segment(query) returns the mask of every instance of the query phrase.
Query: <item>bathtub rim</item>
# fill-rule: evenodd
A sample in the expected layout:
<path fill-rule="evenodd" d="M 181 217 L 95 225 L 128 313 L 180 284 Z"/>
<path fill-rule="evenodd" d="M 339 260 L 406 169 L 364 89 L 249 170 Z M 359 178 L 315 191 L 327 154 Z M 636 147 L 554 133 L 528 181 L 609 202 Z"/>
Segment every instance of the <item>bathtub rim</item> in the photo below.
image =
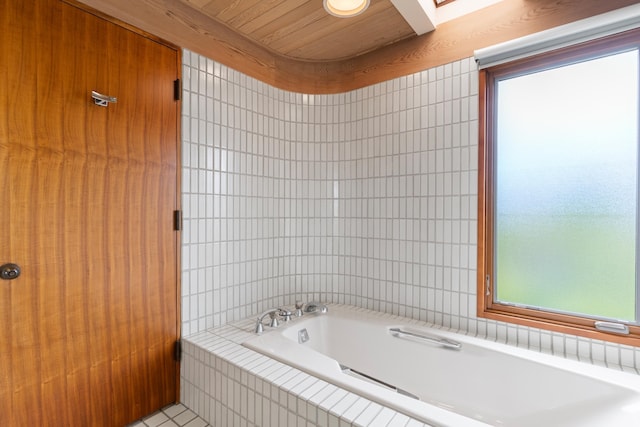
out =
<path fill-rule="evenodd" d="M 382 388 L 369 385 L 363 381 L 344 375 L 339 379 L 342 372 L 338 362 L 330 357 L 310 349 L 299 346 L 297 342 L 285 337 L 284 333 L 290 329 L 304 327 L 305 321 L 325 316 L 342 317 L 361 322 L 363 316 L 370 316 L 369 320 L 384 324 L 385 329 L 401 326 L 414 330 L 424 330 L 431 334 L 458 341 L 465 345 L 471 345 L 498 352 L 521 359 L 532 361 L 551 367 L 560 369 L 592 379 L 609 383 L 617 387 L 627 389 L 640 397 L 640 376 L 631 373 L 578 360 L 570 359 L 463 334 L 415 320 L 343 304 L 329 304 L 329 314 L 315 313 L 292 321 L 275 329 L 268 329 L 261 335 L 255 335 L 243 341 L 242 345 L 287 365 L 385 406 L 390 407 L 413 418 L 437 427 L 450 425 L 471 427 L 492 425 L 470 417 L 450 411 L 425 401 L 419 401 L 433 411 L 433 418 L 425 416 L 422 411 L 416 411 L 408 402 L 410 398 Z M 302 349 L 307 350 L 302 353 L 307 360 L 314 364 L 314 369 L 292 361 L 282 354 L 293 353 Z M 273 340 L 279 351 L 272 348 L 268 352 L 261 346 L 265 340 Z M 318 371 L 317 366 L 322 366 L 333 374 L 328 376 Z M 456 351 L 446 349 L 442 351 Z"/>

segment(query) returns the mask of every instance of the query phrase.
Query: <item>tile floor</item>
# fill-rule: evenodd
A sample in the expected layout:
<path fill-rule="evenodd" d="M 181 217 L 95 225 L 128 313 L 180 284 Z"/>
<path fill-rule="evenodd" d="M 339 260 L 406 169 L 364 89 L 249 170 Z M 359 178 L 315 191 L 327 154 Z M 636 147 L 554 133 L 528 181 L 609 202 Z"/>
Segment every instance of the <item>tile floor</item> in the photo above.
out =
<path fill-rule="evenodd" d="M 197 415 L 182 404 L 172 404 L 138 421 L 131 424 L 126 427 L 210 427 L 208 423 L 197 416 Z"/>

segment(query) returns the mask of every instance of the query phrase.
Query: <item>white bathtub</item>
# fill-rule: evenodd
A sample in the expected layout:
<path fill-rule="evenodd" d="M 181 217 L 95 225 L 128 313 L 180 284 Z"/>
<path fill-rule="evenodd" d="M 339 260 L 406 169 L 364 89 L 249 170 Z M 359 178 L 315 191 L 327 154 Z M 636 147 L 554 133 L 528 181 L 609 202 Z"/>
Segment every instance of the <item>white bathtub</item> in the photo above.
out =
<path fill-rule="evenodd" d="M 434 426 L 554 426 L 607 427 L 640 426 L 640 376 L 538 353 L 439 330 L 416 326 L 410 322 L 377 315 L 351 306 L 330 306 L 329 313 L 306 315 L 276 329 L 266 328 L 266 332 L 247 341 L 243 345 L 348 390 Z M 408 331 L 431 335 L 460 343 L 462 349 L 456 350 L 407 336 L 398 337 L 389 330 L 393 328 L 401 328 Z M 400 393 L 352 372 L 357 371 L 399 389 Z M 305 328 L 310 339 L 304 344 L 298 344 L 298 333 Z M 345 371 L 340 365 L 352 368 Z"/>

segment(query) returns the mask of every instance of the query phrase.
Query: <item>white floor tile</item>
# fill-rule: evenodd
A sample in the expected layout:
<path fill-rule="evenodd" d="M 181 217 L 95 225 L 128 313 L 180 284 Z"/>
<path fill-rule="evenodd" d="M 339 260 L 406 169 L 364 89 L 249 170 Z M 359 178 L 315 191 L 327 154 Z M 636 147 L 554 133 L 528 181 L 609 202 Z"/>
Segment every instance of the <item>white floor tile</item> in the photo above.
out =
<path fill-rule="evenodd" d="M 164 408 L 161 410 L 170 418 L 174 418 L 178 415 L 188 409 L 183 405 L 181 404 L 174 404 L 176 405 L 171 405 Z"/>
<path fill-rule="evenodd" d="M 147 418 L 143 419 L 144 424 L 150 427 L 157 427 L 169 419 L 165 414 L 161 412 L 156 412 L 158 413 L 153 414 Z"/>
<path fill-rule="evenodd" d="M 193 411 L 186 409 L 188 410 L 186 410 L 175 417 L 174 416 L 174 420 L 179 426 L 183 426 L 185 425 L 190 421 L 196 418 L 196 414 L 192 412 Z"/>
<path fill-rule="evenodd" d="M 169 405 L 154 413 L 142 419 L 127 426 L 128 427 L 205 427 L 209 426 L 207 422 L 200 418 L 192 411 L 182 404 L 181 403 Z"/>
<path fill-rule="evenodd" d="M 196 418 L 192 420 L 187 424 L 183 427 L 206 427 L 207 425 L 207 423 L 202 419 L 200 418 Z"/>

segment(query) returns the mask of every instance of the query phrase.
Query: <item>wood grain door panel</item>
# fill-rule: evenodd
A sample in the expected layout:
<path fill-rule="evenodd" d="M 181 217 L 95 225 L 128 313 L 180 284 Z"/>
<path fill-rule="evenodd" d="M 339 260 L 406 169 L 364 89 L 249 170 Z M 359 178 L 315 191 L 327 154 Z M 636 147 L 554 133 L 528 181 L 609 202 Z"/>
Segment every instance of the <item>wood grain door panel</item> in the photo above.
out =
<path fill-rule="evenodd" d="M 177 399 L 177 364 L 173 359 L 173 345 L 178 336 L 178 271 L 177 234 L 173 229 L 173 210 L 178 209 L 178 104 L 173 98 L 173 82 L 179 75 L 179 51 L 58 0 L 5 0 L 0 2 L 0 23 L 4 26 L 0 39 L 0 186 L 2 193 L 0 228 L 6 232 L 0 240 L 0 263 L 15 262 L 22 267 L 23 275 L 14 281 L 0 281 L 0 426 L 121 426 Z M 118 102 L 106 108 L 91 103 L 91 89 L 118 97 Z"/>

